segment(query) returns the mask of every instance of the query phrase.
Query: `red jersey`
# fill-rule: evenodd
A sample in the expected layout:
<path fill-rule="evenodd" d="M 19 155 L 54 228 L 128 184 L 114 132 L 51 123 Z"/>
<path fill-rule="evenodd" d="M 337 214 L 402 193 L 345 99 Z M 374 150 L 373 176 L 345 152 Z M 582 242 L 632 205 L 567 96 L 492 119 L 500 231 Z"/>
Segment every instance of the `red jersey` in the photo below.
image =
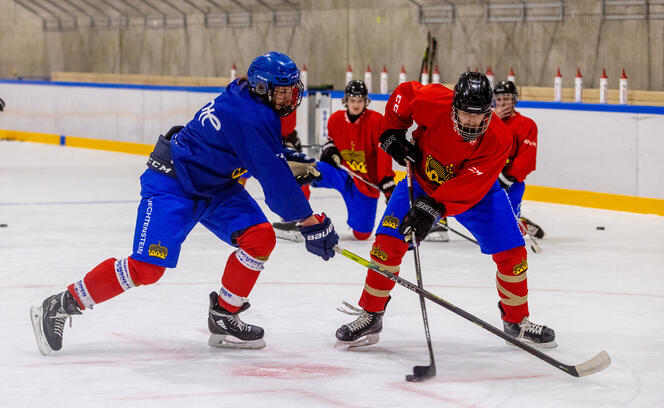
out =
<path fill-rule="evenodd" d="M 383 118 L 382 114 L 366 108 L 358 119 L 351 123 L 345 110 L 341 110 L 333 113 L 328 121 L 328 139 L 332 141 L 340 152 L 342 159 L 342 165 L 369 182 L 377 185 L 386 177 L 395 177 L 392 168 L 392 158 L 379 147 L 378 139 L 381 133 Z M 380 192 L 359 180 L 353 179 L 357 189 L 368 197 L 379 198 Z"/>
<path fill-rule="evenodd" d="M 513 133 L 513 141 L 512 148 L 509 155 L 509 160 L 504 170 L 507 175 L 513 177 L 519 182 L 523 182 L 528 174 L 533 171 L 536 167 L 537 137 L 538 130 L 534 121 L 527 117 L 515 111 L 513 116 L 502 120 Z"/>
<path fill-rule="evenodd" d="M 416 144 L 422 153 L 422 159 L 415 168 L 415 177 L 424 190 L 438 202 L 444 204 L 446 209 L 445 215 L 452 216 L 462 213 L 480 201 L 487 193 L 503 168 L 509 153 L 512 140 L 512 135 L 503 122 L 494 115 L 485 133 L 474 142 L 466 142 L 454 129 L 451 115 L 453 96 L 454 92 L 437 83 L 424 86 L 417 82 L 412 81 L 400 84 L 392 94 L 387 104 L 383 129 L 408 129 L 414 121 L 418 126 L 413 135 Z"/>
<path fill-rule="evenodd" d="M 281 124 L 281 133 L 282 137 L 288 136 L 295 130 L 296 124 L 296 111 L 288 115 L 280 118 Z"/>

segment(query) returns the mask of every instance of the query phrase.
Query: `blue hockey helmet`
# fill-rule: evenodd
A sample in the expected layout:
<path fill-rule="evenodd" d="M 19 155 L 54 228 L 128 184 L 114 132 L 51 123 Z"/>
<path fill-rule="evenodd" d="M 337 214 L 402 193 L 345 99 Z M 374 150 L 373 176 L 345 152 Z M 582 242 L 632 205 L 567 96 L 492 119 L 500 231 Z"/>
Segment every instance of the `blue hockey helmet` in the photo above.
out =
<path fill-rule="evenodd" d="M 290 57 L 282 53 L 271 51 L 254 59 L 249 68 L 247 74 L 249 85 L 252 92 L 262 98 L 275 109 L 280 116 L 286 116 L 295 110 L 301 102 L 303 94 L 303 86 L 300 80 L 300 71 Z M 290 101 L 280 101 L 274 91 L 287 93 L 290 87 L 291 92 Z"/>

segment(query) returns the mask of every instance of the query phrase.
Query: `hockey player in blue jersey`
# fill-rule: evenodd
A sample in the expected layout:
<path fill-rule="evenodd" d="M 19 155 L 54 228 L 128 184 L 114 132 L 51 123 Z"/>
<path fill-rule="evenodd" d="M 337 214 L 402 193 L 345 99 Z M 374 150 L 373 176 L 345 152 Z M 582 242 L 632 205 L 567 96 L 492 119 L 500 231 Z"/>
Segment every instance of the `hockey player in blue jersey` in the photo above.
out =
<path fill-rule="evenodd" d="M 211 346 L 235 348 L 262 348 L 264 331 L 261 327 L 244 323 L 238 316 L 250 306 L 246 301 L 275 244 L 275 234 L 263 212 L 237 180 L 247 170 L 261 183 L 268 207 L 285 220 L 298 221 L 308 251 L 327 260 L 333 256 L 338 237 L 330 220 L 323 214 L 314 214 L 298 183 L 305 183 L 320 175 L 315 168 L 315 160 L 292 149 L 283 148 L 280 132 L 280 116 L 286 116 L 297 108 L 303 96 L 298 67 L 287 55 L 272 51 L 254 59 L 245 77 L 235 80 L 218 96 L 203 107 L 185 127 L 175 127 L 159 139 L 148 161 L 148 169 L 141 175 L 141 201 L 139 205 L 132 254 L 124 259 L 109 258 L 62 292 L 51 296 L 29 310 L 40 353 L 47 354 L 61 349 L 64 324 L 68 318 L 122 293 L 132 287 L 155 283 L 166 269 L 176 267 L 182 243 L 196 224 L 200 223 L 225 242 L 237 248 L 228 258 L 222 277 L 219 293 L 211 292 L 208 319 Z"/>

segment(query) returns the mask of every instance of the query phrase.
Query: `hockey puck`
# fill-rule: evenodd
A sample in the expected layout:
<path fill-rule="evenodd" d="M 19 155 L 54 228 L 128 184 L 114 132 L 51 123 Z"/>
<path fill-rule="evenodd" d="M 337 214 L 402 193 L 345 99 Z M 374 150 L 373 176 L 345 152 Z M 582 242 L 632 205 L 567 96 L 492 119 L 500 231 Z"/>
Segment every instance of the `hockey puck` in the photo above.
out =
<path fill-rule="evenodd" d="M 8 224 L 3 224 L 5 223 L 1 224 L 0 223 L 0 228 L 3 228 L 8 227 Z"/>
<path fill-rule="evenodd" d="M 603 226 L 597 226 L 596 229 L 599 230 L 605 230 L 605 227 Z"/>

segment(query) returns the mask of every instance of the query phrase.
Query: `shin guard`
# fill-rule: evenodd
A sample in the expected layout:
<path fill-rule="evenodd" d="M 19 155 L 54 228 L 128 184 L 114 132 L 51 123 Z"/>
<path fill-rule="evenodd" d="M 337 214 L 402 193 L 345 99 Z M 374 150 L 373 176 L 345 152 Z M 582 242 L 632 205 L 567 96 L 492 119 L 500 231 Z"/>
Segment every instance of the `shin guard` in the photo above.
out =
<path fill-rule="evenodd" d="M 359 304 L 365 311 L 373 313 L 383 311 L 389 299 L 390 291 L 395 287 L 395 282 L 370 269 L 369 268 L 365 282 L 365 286 L 360 299 Z M 396 275 L 399 275 L 399 266 L 405 253 L 408 248 L 408 244 L 396 238 L 382 234 L 378 234 L 370 252 L 371 259 L 390 272 Z"/>
<path fill-rule="evenodd" d="M 529 316 L 527 297 L 528 293 L 527 278 L 527 253 L 525 247 L 522 246 L 491 255 L 498 268 L 496 279 L 496 284 L 502 306 L 505 313 L 503 317 L 504 321 L 512 323 L 520 323 L 524 317 Z"/>
<path fill-rule="evenodd" d="M 263 223 L 251 227 L 237 237 L 236 241 L 239 247 L 234 253 L 229 256 L 222 278 L 218 304 L 224 309 L 232 313 L 238 312 L 253 288 L 264 265 L 276 244 L 274 231 L 269 223 Z"/>

